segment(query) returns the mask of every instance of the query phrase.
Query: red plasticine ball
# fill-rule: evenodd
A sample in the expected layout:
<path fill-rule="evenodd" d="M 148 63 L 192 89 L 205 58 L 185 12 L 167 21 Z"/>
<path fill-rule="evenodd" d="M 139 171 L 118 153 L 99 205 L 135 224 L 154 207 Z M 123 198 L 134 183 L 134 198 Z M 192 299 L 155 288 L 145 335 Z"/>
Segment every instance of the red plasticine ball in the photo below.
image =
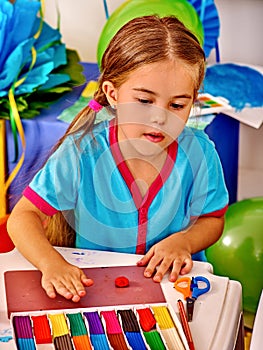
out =
<path fill-rule="evenodd" d="M 119 288 L 124 288 L 129 286 L 129 282 L 128 278 L 127 278 L 124 276 L 120 276 L 116 278 L 115 281 L 115 286 Z"/>

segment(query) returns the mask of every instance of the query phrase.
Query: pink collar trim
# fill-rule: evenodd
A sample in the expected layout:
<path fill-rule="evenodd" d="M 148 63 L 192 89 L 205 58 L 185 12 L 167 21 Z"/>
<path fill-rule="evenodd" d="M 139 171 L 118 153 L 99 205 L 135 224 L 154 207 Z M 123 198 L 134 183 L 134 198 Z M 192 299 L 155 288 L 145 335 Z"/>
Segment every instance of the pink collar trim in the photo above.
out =
<path fill-rule="evenodd" d="M 139 190 L 138 186 L 135 185 L 134 178 L 126 164 L 119 147 L 117 134 L 118 128 L 115 119 L 110 121 L 109 136 L 109 140 L 112 153 L 115 160 L 118 168 L 124 179 L 133 197 L 136 207 L 139 208 L 143 205 L 149 207 L 151 203 L 168 178 L 174 166 L 178 150 L 178 144 L 176 140 L 170 145 L 168 149 L 167 158 L 163 167 L 160 173 L 151 185 L 144 199 L 141 194 Z"/>

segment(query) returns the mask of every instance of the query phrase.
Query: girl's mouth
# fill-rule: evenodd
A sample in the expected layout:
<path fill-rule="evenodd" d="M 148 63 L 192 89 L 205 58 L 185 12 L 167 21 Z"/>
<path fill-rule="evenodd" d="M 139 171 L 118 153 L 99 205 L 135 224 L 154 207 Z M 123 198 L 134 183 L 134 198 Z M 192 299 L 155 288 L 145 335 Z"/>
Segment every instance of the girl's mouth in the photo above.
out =
<path fill-rule="evenodd" d="M 152 142 L 157 143 L 163 141 L 164 137 L 165 136 L 161 133 L 152 132 L 150 133 L 145 133 L 143 134 L 145 138 Z"/>

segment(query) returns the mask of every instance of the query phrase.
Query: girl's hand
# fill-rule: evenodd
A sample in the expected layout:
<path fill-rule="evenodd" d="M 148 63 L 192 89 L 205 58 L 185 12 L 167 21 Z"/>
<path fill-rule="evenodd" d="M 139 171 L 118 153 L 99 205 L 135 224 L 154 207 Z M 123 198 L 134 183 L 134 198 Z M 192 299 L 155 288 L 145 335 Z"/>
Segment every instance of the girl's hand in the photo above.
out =
<path fill-rule="evenodd" d="M 167 271 L 172 268 L 169 278 L 170 282 L 175 282 L 177 279 L 179 274 L 184 274 L 189 273 L 193 266 L 193 263 L 191 257 L 190 249 L 187 249 L 187 242 L 181 233 L 176 233 L 164 239 L 150 248 L 150 250 L 146 254 L 137 264 L 139 266 L 143 266 L 147 265 L 144 272 L 144 277 L 149 277 L 153 276 L 153 280 L 156 282 L 160 282 Z"/>
<path fill-rule="evenodd" d="M 85 287 L 91 286 L 94 281 L 86 277 L 82 270 L 75 266 L 66 262 L 58 266 L 57 264 L 49 265 L 42 273 L 42 286 L 50 298 L 55 298 L 57 293 L 66 298 L 66 299 L 70 299 L 74 302 L 79 302 L 80 298 L 86 295 Z"/>

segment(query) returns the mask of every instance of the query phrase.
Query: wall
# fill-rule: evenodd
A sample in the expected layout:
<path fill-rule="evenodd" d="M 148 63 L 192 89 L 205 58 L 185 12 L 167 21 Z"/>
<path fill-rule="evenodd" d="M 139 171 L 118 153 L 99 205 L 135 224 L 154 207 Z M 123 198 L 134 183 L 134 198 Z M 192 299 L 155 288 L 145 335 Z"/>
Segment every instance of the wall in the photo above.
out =
<path fill-rule="evenodd" d="M 239 62 L 263 66 L 263 42 L 262 38 L 263 28 L 263 23 L 262 19 L 263 11 L 263 0 L 216 0 L 215 2 L 219 15 L 221 28 L 220 32 L 219 43 L 221 58 L 223 62 L 229 61 L 234 62 Z"/>
<path fill-rule="evenodd" d="M 219 14 L 221 29 L 219 41 L 220 52 L 222 62 L 231 61 L 247 63 L 258 65 L 263 65 L 263 39 L 262 41 L 263 25 L 262 15 L 263 13 L 263 0 L 214 0 Z M 54 27 L 57 22 L 56 1 L 61 15 L 61 32 L 63 36 L 63 41 L 70 47 L 76 49 L 79 53 L 82 60 L 87 61 L 96 62 L 96 49 L 99 36 L 102 29 L 106 21 L 103 3 L 103 0 L 45 0 L 45 17 L 47 22 Z M 110 14 L 125 1 L 121 0 L 107 0 L 108 8 Z M 212 51 L 210 62 L 214 59 Z"/>

